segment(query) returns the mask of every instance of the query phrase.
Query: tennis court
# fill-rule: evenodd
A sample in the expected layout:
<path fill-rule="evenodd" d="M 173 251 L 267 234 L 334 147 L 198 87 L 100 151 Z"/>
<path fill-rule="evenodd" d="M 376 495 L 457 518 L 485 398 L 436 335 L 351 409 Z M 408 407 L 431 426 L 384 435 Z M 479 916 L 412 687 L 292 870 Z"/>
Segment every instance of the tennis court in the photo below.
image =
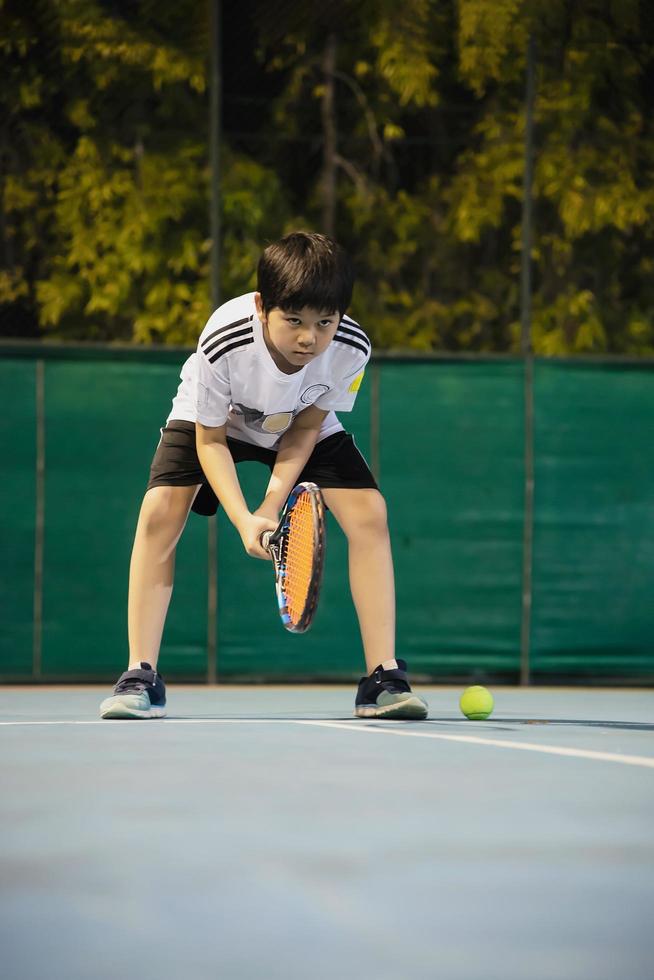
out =
<path fill-rule="evenodd" d="M 0 385 L 7 408 L 0 420 L 0 949 L 0 980 L 653 980 L 654 976 L 654 493 L 653 129 L 654 23 L 648 3 L 384 2 L 43 0 L 30 4 L 2 2 L 3 123 L 0 129 Z M 251 560 L 289 501 L 295 481 L 314 483 L 312 505 L 296 563 L 289 516 L 272 536 L 272 563 Z M 487 686 L 496 700 L 489 719 L 469 721 L 458 707 L 463 688 Z M 101 720 L 100 713 L 165 712 L 163 682 L 166 678 L 169 716 L 157 721 Z M 425 714 L 408 689 L 403 660 L 428 720 L 383 720 L 384 709 Z"/>
<path fill-rule="evenodd" d="M 496 710 L 487 722 L 468 722 L 457 711 L 458 687 L 422 687 L 431 705 L 428 722 L 363 722 L 352 719 L 350 687 L 280 686 L 174 687 L 169 687 L 170 718 L 154 723 L 98 721 L 96 709 L 105 687 L 4 688 L 0 695 L 2 755 L 2 974 L 10 980 L 89 980 L 126 975 L 144 978 L 377 977 L 603 980 L 651 978 L 654 769 L 653 694 L 646 690 L 494 688 Z"/>

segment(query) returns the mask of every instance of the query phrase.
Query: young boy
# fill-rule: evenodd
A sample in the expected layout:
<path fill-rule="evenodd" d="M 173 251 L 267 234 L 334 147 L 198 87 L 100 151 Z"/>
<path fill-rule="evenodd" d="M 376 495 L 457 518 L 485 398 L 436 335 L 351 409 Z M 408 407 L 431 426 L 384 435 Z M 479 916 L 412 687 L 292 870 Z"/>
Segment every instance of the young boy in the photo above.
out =
<path fill-rule="evenodd" d="M 371 351 L 369 340 L 357 323 L 344 315 L 351 300 L 354 276 L 351 261 L 342 248 L 322 235 L 297 232 L 266 248 L 258 264 L 258 291 L 229 301 L 214 312 L 200 336 L 197 350 L 183 365 L 179 387 L 155 454 L 137 526 L 130 568 L 128 615 L 130 656 L 128 668 L 101 707 L 102 718 L 156 718 L 166 716 L 164 683 L 156 669 L 163 629 L 173 585 L 175 549 L 191 509 L 204 516 L 215 513 L 219 501 L 241 538 L 247 554 L 268 560 L 259 540 L 263 531 L 276 527 L 281 509 L 293 485 L 304 480 L 315 482 L 348 540 L 350 586 L 359 621 L 367 667 L 356 694 L 355 713 L 358 717 L 425 718 L 428 706 L 410 690 L 404 660 L 396 661 L 394 647 L 395 621 L 394 578 L 385 504 L 368 466 L 334 412 L 351 410 Z M 247 509 L 234 463 L 256 459 L 270 467 L 271 475 L 263 501 L 253 514 Z"/>

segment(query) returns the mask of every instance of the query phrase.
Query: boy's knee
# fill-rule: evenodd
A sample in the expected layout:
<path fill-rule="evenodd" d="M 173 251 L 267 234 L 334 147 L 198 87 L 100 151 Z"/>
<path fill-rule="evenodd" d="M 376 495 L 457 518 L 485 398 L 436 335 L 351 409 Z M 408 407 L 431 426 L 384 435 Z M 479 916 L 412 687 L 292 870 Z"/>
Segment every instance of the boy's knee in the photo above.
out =
<path fill-rule="evenodd" d="M 193 499 L 192 488 L 184 487 L 163 486 L 151 488 L 144 497 L 139 518 L 140 529 L 145 533 L 152 536 L 161 534 L 167 531 L 177 532 L 186 520 Z"/>
<path fill-rule="evenodd" d="M 348 537 L 364 535 L 388 535 L 387 510 L 384 498 L 377 490 L 366 492 L 362 498 L 350 522 Z"/>

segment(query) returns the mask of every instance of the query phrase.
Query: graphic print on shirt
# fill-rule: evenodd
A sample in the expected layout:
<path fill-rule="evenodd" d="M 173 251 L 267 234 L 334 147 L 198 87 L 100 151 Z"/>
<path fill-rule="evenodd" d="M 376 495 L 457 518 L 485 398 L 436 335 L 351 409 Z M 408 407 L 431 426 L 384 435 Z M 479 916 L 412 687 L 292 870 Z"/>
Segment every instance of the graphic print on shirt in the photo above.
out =
<path fill-rule="evenodd" d="M 330 386 L 326 384 L 314 384 L 304 390 L 300 396 L 300 401 L 305 405 L 311 405 L 319 398 L 330 390 Z"/>
<path fill-rule="evenodd" d="M 290 425 L 296 412 L 294 411 L 275 413 L 267 416 L 262 412 L 256 409 L 250 408 L 240 403 L 233 403 L 232 408 L 235 414 L 242 416 L 246 426 L 256 431 L 271 434 L 283 433 Z"/>

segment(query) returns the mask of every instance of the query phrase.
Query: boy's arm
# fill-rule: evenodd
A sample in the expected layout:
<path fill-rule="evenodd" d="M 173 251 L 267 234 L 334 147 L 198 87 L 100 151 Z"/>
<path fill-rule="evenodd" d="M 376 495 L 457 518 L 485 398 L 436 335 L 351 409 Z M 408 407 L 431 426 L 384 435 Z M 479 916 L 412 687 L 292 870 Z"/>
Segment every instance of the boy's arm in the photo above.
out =
<path fill-rule="evenodd" d="M 208 427 L 196 422 L 196 444 L 199 461 L 206 476 L 231 522 L 239 532 L 246 551 L 251 556 L 268 559 L 269 556 L 260 545 L 259 537 L 264 531 L 274 529 L 277 523 L 276 517 L 269 518 L 265 515 L 254 515 L 249 511 L 240 486 L 235 466 L 228 447 L 225 426 Z"/>
<path fill-rule="evenodd" d="M 309 406 L 298 414 L 289 428 L 280 440 L 277 456 L 264 500 L 254 514 L 277 521 L 279 512 L 283 506 L 298 477 L 314 449 L 321 426 L 328 412 L 313 406 Z"/>

